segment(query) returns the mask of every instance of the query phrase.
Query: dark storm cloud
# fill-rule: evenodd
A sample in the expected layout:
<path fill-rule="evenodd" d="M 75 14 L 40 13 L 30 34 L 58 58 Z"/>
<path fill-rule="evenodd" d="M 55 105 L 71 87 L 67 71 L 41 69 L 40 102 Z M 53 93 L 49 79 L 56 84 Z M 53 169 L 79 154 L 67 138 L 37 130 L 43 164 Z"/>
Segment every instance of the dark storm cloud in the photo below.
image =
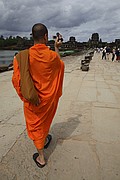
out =
<path fill-rule="evenodd" d="M 68 0 L 70 1 L 63 0 L 59 1 L 53 0 L 11 0 L 13 1 L 7 0 L 0 0 L 0 10 L 1 8 L 0 15 L 0 34 L 7 35 L 16 35 L 29 36 L 30 32 L 31 32 L 31 28 L 35 23 L 40 22 L 44 23 L 48 27 L 50 34 L 54 34 L 56 31 L 60 31 L 66 38 L 66 41 L 69 36 L 75 36 L 77 40 L 83 41 L 87 41 L 90 37 L 92 33 L 97 32 L 101 35 L 103 39 L 107 40 L 111 40 L 115 37 L 120 38 L 120 25 L 119 27 L 120 21 L 120 4 L 119 0 L 111 0 L 107 1 L 99 0 L 94 1 L 92 0 Z"/>

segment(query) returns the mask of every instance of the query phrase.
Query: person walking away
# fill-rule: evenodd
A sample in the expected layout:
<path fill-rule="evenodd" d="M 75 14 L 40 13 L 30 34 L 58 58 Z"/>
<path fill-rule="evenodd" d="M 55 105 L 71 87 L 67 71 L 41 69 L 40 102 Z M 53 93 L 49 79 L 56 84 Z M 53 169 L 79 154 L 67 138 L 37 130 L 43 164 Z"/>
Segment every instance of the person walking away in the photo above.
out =
<path fill-rule="evenodd" d="M 106 52 L 107 60 L 109 60 L 110 52 L 110 48 L 108 47 L 106 47 Z"/>
<path fill-rule="evenodd" d="M 102 52 L 102 60 L 105 59 L 106 61 L 106 47 L 105 47 Z"/>
<path fill-rule="evenodd" d="M 58 37 L 55 41 L 55 51 L 50 50 L 47 46 L 48 38 L 48 32 L 47 28 L 44 24 L 38 23 L 32 27 L 32 33 L 34 44 L 29 50 L 25 50 L 18 53 L 14 59 L 14 70 L 12 80 L 13 85 L 22 101 L 24 105 L 24 112 L 26 123 L 26 128 L 29 136 L 33 141 L 38 153 L 33 154 L 33 159 L 39 168 L 45 167 L 46 163 L 44 155 L 44 149 L 48 147 L 52 138 L 53 137 L 49 134 L 50 127 L 56 111 L 59 99 L 62 94 L 62 88 L 64 72 L 64 64 L 62 60 L 60 60 L 59 49 L 61 45 L 61 41 L 58 41 Z"/>
<path fill-rule="evenodd" d="M 115 49 L 113 47 L 112 54 L 112 62 L 114 62 L 115 56 Z"/>
<path fill-rule="evenodd" d="M 120 59 L 120 52 L 119 47 L 116 51 L 116 61 L 119 61 Z"/>

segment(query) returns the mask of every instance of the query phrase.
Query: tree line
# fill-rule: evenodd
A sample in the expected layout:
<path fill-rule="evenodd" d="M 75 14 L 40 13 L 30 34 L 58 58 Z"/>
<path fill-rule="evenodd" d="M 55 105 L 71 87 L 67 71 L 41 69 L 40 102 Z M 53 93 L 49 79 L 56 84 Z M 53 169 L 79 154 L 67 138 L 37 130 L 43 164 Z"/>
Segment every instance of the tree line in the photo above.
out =
<path fill-rule="evenodd" d="M 29 40 L 27 37 L 25 37 L 16 36 L 16 37 L 11 36 L 4 38 L 4 37 L 2 34 L 0 37 L 0 49 L 23 49 L 24 47 L 28 47 L 32 45 L 33 43 L 32 37 L 31 36 Z"/>

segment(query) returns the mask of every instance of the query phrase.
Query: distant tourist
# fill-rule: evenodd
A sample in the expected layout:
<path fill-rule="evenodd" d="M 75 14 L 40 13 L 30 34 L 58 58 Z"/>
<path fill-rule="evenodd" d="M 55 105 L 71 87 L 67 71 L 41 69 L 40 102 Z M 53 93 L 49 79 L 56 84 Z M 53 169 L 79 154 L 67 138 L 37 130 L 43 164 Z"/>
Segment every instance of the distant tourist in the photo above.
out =
<path fill-rule="evenodd" d="M 110 52 L 110 48 L 108 47 L 106 47 L 106 57 L 109 61 Z"/>
<path fill-rule="evenodd" d="M 116 51 L 116 60 L 120 60 L 120 52 L 119 47 Z"/>
<path fill-rule="evenodd" d="M 15 58 L 18 53 L 17 51 L 14 55 Z"/>
<path fill-rule="evenodd" d="M 9 64 L 8 69 L 9 70 L 13 70 L 13 62 Z M 14 59 L 18 53 L 17 51 L 14 55 Z"/>
<path fill-rule="evenodd" d="M 113 47 L 112 54 L 112 62 L 114 62 L 115 58 L 115 56 L 116 52 L 114 48 Z"/>
<path fill-rule="evenodd" d="M 97 48 L 96 51 L 98 53 L 100 53 L 100 48 Z"/>
<path fill-rule="evenodd" d="M 104 47 L 104 49 L 102 51 L 102 60 L 105 59 L 106 61 L 106 47 Z"/>

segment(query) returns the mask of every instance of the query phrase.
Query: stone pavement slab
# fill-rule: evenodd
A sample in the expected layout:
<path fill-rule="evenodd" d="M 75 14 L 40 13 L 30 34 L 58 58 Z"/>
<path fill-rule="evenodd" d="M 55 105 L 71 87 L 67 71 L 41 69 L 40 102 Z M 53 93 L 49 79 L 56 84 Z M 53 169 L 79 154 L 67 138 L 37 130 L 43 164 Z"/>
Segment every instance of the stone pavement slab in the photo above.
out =
<path fill-rule="evenodd" d="M 66 140 L 62 142 L 64 143 L 58 141 L 58 145 L 53 154 L 51 157 L 54 163 L 51 164 L 51 170 L 48 174 L 48 179 L 51 180 L 56 180 L 56 178 L 57 176 L 59 180 L 70 180 L 68 179 L 77 180 L 81 180 L 85 179 L 98 180 L 100 179 L 99 173 L 99 166 L 96 166 L 96 159 L 93 158 L 94 154 L 90 146 L 87 142 L 76 141 L 70 140 Z M 86 152 L 83 151 L 87 150 L 86 151 Z"/>
<path fill-rule="evenodd" d="M 23 132 L 25 129 L 25 122 L 23 117 L 22 104 L 21 100 L 16 96 L 16 93 L 14 89 L 13 88 L 11 80 L 12 75 L 12 71 L 8 71 L 0 74 L 0 147 L 1 145 L 0 152 L 0 162 L 2 159 L 11 148 L 14 144 L 18 138 Z"/>
<path fill-rule="evenodd" d="M 101 179 L 104 180 L 119 180 L 120 178 L 120 147 L 118 143 L 112 143 L 114 144 L 108 143 L 96 143 L 96 148 L 97 152 L 100 162 L 100 168 L 102 173 L 101 174 Z"/>
<path fill-rule="evenodd" d="M 119 120 L 120 114 L 120 109 L 116 109 L 101 107 L 93 107 L 92 113 L 93 121 L 92 125 L 93 127 L 93 133 L 92 138 L 96 140 L 101 142 L 112 143 L 120 143 L 120 128 L 119 123 L 120 125 L 120 118 Z"/>

